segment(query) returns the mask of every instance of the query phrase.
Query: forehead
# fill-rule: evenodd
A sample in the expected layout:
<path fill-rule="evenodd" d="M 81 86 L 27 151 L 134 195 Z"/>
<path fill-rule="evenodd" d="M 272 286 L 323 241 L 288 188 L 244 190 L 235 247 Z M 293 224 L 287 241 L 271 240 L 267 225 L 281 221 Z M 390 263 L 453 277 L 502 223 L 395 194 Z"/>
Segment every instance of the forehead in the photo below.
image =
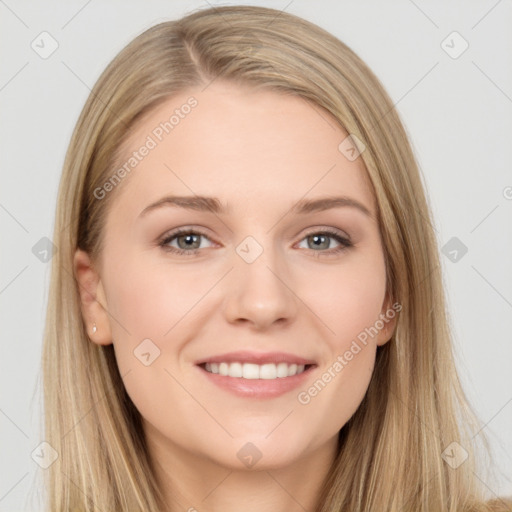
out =
<path fill-rule="evenodd" d="M 228 83 L 214 82 L 204 90 L 193 88 L 174 96 L 147 113 L 135 126 L 133 132 L 124 145 L 116 169 L 124 165 L 127 172 L 119 189 L 132 206 L 139 208 L 167 193 L 219 197 L 228 207 L 236 203 L 245 208 L 295 202 L 303 198 L 329 194 L 350 195 L 374 210 L 373 196 L 364 164 L 361 158 L 351 161 L 339 150 L 339 145 L 349 135 L 331 114 L 300 97 L 269 90 L 255 90 Z"/>

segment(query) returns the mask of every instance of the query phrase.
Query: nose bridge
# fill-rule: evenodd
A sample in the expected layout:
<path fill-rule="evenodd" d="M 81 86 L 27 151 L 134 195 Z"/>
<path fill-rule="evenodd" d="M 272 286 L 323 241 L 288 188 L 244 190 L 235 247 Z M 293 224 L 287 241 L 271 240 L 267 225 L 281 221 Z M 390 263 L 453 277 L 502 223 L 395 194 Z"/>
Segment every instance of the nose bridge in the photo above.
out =
<path fill-rule="evenodd" d="M 230 322 L 246 320 L 261 328 L 272 324 L 277 321 L 290 320 L 296 315 L 297 307 L 296 298 L 290 289 L 291 283 L 287 283 L 290 274 L 287 270 L 286 261 L 282 253 L 275 244 L 271 235 L 266 234 L 253 236 L 248 236 L 237 245 L 233 257 L 234 272 L 232 272 L 230 289 L 227 294 L 225 313 Z"/>

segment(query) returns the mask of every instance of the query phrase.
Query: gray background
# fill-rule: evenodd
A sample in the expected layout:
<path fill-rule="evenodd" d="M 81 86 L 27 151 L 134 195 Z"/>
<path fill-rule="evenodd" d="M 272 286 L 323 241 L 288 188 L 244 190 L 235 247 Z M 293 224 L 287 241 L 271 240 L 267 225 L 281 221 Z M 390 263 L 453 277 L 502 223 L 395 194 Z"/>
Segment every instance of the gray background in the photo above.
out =
<path fill-rule="evenodd" d="M 388 0 L 384 1 L 274 1 L 238 2 L 274 7 L 304 17 L 333 33 L 358 53 L 376 73 L 396 103 L 417 154 L 436 221 L 435 225 L 440 247 L 445 247 L 442 263 L 455 337 L 458 365 L 465 388 L 491 440 L 499 471 L 493 479 L 478 475 L 488 487 L 490 496 L 512 494 L 512 222 L 512 32 L 512 6 L 510 0 L 452 1 Z M 0 428 L 1 436 L 0 511 L 40 510 L 36 477 L 42 471 L 30 456 L 41 441 L 40 353 L 50 266 L 44 262 L 44 237 L 51 238 L 57 188 L 67 144 L 81 108 L 99 74 L 120 49 L 143 30 L 159 22 L 179 17 L 197 8 L 225 3 L 197 1 L 78 1 L 33 3 L 11 0 L 0 0 L 0 99 L 3 119 L 0 124 L 1 164 L 0 212 L 1 246 L 0 300 L 1 366 Z M 39 36 L 45 30 L 59 43 L 55 52 L 44 60 L 30 45 L 51 49 L 49 36 Z M 460 55 L 464 42 L 451 32 L 456 31 L 470 46 Z M 465 255 L 456 247 L 462 243 L 468 248 Z M 450 252 L 455 247 L 459 253 L 455 262 Z"/>

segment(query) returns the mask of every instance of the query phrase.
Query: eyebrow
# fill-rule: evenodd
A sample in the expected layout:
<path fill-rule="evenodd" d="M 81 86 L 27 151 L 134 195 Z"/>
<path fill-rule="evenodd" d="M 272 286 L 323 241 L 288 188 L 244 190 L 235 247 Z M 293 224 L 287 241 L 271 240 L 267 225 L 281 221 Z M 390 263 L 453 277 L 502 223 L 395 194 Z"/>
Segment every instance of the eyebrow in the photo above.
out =
<path fill-rule="evenodd" d="M 166 196 L 153 203 L 148 206 L 140 213 L 139 217 L 143 217 L 149 212 L 166 206 L 171 207 L 175 207 L 204 212 L 211 212 L 217 214 L 227 213 L 232 210 L 224 205 L 216 197 L 196 196 Z M 319 212 L 341 207 L 350 207 L 359 211 L 373 220 L 374 217 L 370 210 L 363 204 L 355 199 L 345 196 L 338 197 L 328 196 L 310 200 L 302 199 L 295 204 L 290 210 L 291 213 L 298 214 L 307 214 Z"/>

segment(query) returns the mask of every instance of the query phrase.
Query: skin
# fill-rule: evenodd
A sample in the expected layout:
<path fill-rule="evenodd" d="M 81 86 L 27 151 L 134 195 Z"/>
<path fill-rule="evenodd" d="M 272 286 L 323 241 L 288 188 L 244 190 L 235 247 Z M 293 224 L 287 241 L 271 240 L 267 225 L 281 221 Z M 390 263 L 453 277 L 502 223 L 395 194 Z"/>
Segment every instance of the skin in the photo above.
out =
<path fill-rule="evenodd" d="M 104 251 L 95 263 L 83 250 L 75 253 L 75 272 L 80 285 L 83 315 L 93 344 L 114 344 L 119 369 L 130 397 L 142 415 L 150 453 L 168 502 L 168 510 L 232 511 L 243 507 L 244 511 L 311 511 L 317 505 L 319 489 L 335 456 L 338 432 L 359 407 L 370 382 L 377 348 L 389 340 L 396 322 L 389 321 L 308 404 L 298 402 L 298 391 L 307 390 L 351 345 L 354 339 L 392 306 L 387 294 L 384 256 L 376 214 L 376 206 L 362 158 L 350 162 L 337 148 L 347 134 L 328 113 L 300 98 L 246 88 L 216 81 L 203 91 L 193 88 L 167 101 L 140 121 L 126 147 L 127 155 L 141 146 L 154 128 L 193 94 L 199 103 L 138 165 L 115 191 L 106 220 Z M 272 399 L 241 398 L 211 384 L 194 364 L 199 358 L 243 349 L 261 352 L 282 351 L 313 359 L 317 364 L 303 386 Z M 138 216 L 149 205 L 170 194 L 214 196 L 231 208 L 225 215 L 166 206 Z M 311 199 L 327 196 L 350 196 L 366 206 L 372 218 L 349 206 L 304 215 L 289 213 L 292 206 L 302 198 Z M 167 253 L 157 242 L 179 226 L 201 231 L 199 252 L 191 256 Z M 328 227 L 351 239 L 353 246 L 328 256 L 340 243 L 328 237 L 318 249 L 310 238 Z M 134 349 L 148 337 L 160 349 L 160 356 L 147 367 L 134 356 Z M 249 265 L 235 249 L 249 235 L 264 249 L 261 255 Z M 248 441 L 257 447 L 262 458 L 250 469 L 236 455 Z M 176 238 L 169 245 L 180 247 Z"/>

